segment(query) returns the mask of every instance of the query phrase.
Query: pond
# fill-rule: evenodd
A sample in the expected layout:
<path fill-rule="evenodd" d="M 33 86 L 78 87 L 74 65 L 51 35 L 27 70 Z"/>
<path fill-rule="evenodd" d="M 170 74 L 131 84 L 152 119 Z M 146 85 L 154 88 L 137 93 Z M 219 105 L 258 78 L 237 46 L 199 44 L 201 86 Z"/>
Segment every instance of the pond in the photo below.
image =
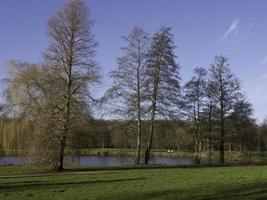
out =
<path fill-rule="evenodd" d="M 112 166 L 129 165 L 133 165 L 134 163 L 134 158 L 132 157 L 110 156 L 66 156 L 65 159 L 65 164 L 71 164 L 83 166 L 88 166 L 101 167 Z M 159 156 L 155 156 L 149 160 L 149 164 L 176 166 L 189 165 L 194 164 L 194 160 L 191 158 L 172 158 Z M 0 157 L 0 165 L 19 165 L 23 163 L 24 159 L 20 157 Z"/>

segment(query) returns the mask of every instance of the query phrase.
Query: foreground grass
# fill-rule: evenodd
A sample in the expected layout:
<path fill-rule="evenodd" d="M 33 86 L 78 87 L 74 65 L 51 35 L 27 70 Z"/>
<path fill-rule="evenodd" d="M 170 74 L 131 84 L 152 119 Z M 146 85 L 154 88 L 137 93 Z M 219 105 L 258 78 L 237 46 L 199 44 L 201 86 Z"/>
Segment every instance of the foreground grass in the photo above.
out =
<path fill-rule="evenodd" d="M 42 177 L 28 177 L 6 178 L 0 178 L 0 199 L 13 200 L 35 199 L 56 200 L 62 199 L 87 200 L 95 199 L 112 200 L 118 200 L 125 199 L 129 200 L 138 199 L 142 200 L 153 199 L 159 200 L 162 199 L 175 199 L 188 200 L 195 199 L 199 200 L 218 199 L 231 199 L 236 200 L 253 199 L 267 199 L 267 166 L 250 166 L 246 167 L 217 167 L 185 168 L 179 168 L 137 169 L 131 169 L 119 170 L 94 174 L 72 175 L 62 175 Z M 1 166 L 0 170 L 7 172 L 7 166 L 4 170 Z M 15 166 L 14 168 L 9 170 L 14 172 Z"/>

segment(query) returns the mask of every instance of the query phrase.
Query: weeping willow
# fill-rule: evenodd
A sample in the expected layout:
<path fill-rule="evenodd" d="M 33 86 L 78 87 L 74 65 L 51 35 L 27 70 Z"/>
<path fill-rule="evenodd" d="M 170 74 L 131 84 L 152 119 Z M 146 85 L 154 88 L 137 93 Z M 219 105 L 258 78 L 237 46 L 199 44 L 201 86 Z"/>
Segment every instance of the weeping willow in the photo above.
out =
<path fill-rule="evenodd" d="M 18 118 L 20 119 L 14 118 L 6 118 L 2 117 L 1 119 L 0 117 L 0 154 L 3 155 L 24 155 L 31 145 L 31 139 L 33 136 L 33 129 L 29 119 L 26 117 Z"/>

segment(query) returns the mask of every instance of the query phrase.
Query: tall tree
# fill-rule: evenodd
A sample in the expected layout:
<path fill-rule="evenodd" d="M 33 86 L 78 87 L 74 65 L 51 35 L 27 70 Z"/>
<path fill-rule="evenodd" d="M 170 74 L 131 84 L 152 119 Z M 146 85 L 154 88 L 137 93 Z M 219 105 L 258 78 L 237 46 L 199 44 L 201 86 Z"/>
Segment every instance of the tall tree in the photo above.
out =
<path fill-rule="evenodd" d="M 208 160 L 209 164 L 211 164 L 212 158 L 212 153 L 214 146 L 214 142 L 215 137 L 214 136 L 215 122 L 217 110 L 213 99 L 213 95 L 210 87 L 211 87 L 209 80 L 207 83 L 205 94 L 206 97 L 205 102 L 205 107 L 203 111 L 204 128 L 205 136 L 206 140 L 207 138 L 208 145 L 207 143 L 208 149 Z"/>
<path fill-rule="evenodd" d="M 177 106 L 179 101 L 180 89 L 180 81 L 179 66 L 174 59 L 176 59 L 175 50 L 176 46 L 174 45 L 173 36 L 171 33 L 171 28 L 167 27 L 162 27 L 155 34 L 152 39 L 150 48 L 148 52 L 148 56 L 146 69 L 147 93 L 146 97 L 149 99 L 150 104 L 148 108 L 150 112 L 150 126 L 149 137 L 146 148 L 145 153 L 145 163 L 147 164 L 150 156 L 150 152 L 152 145 L 153 138 L 155 125 L 155 120 L 162 117 L 167 118 L 173 118 L 177 113 Z"/>
<path fill-rule="evenodd" d="M 98 68 L 94 59 L 95 53 L 95 48 L 97 44 L 94 39 L 94 36 L 91 31 L 92 21 L 89 15 L 89 11 L 83 0 L 71 0 L 63 9 L 59 10 L 57 14 L 50 19 L 48 25 L 48 32 L 50 40 L 50 44 L 48 49 L 45 54 L 45 61 L 51 74 L 57 81 L 54 86 L 61 90 L 57 97 L 62 101 L 60 112 L 62 113 L 62 127 L 60 133 L 60 148 L 58 154 L 59 161 L 57 169 L 59 170 L 63 169 L 64 154 L 65 150 L 67 137 L 72 123 L 71 117 L 75 109 L 73 109 L 76 102 L 87 97 L 91 98 L 91 96 L 88 90 L 89 86 L 98 82 L 99 80 Z"/>
<path fill-rule="evenodd" d="M 210 90 L 213 95 L 212 97 L 219 111 L 220 133 L 220 158 L 219 162 L 224 164 L 224 150 L 225 134 L 226 136 L 225 129 L 225 119 L 230 113 L 233 109 L 234 103 L 237 101 L 241 94 L 240 91 L 240 82 L 236 77 L 231 71 L 229 67 L 230 65 L 228 61 L 228 58 L 223 55 L 219 55 L 221 56 L 216 56 L 213 64 L 211 64 L 210 73 Z"/>
<path fill-rule="evenodd" d="M 53 94 L 50 92 L 58 90 L 48 86 L 51 84 L 50 80 L 46 79 L 45 74 L 42 70 L 40 66 L 36 64 L 32 64 L 13 60 L 9 62 L 9 77 L 6 78 L 7 84 L 7 88 L 5 92 L 6 96 L 6 105 L 8 116 L 16 120 L 20 118 L 24 118 L 30 120 L 31 124 L 35 124 L 35 133 L 39 134 L 41 125 L 45 128 L 43 130 L 51 131 L 49 128 L 54 120 L 54 115 L 52 115 L 46 119 L 42 118 L 52 110 L 52 106 L 48 107 L 49 102 L 55 102 L 55 99 L 52 100 Z M 31 144 L 29 147 L 29 151 L 34 148 L 36 134 L 34 134 L 32 138 L 30 138 Z M 38 148 L 31 152 L 35 152 L 38 154 L 36 150 L 42 148 L 42 152 L 46 152 L 47 149 L 42 147 L 48 147 L 51 142 L 43 146 L 38 145 Z M 27 137 L 26 140 L 30 140 Z M 50 152 L 52 149 L 50 147 Z"/>
<path fill-rule="evenodd" d="M 205 106 L 206 90 L 206 77 L 207 73 L 205 69 L 203 68 L 195 68 L 194 71 L 194 75 L 185 85 L 184 90 L 185 94 L 184 95 L 185 107 L 190 120 L 191 121 L 193 122 L 193 129 L 195 133 L 195 160 L 197 164 L 199 164 L 201 160 L 202 152 L 203 134 L 202 119 L 202 113 Z"/>
<path fill-rule="evenodd" d="M 112 87 L 108 90 L 107 94 L 110 100 L 114 100 L 118 103 L 112 106 L 113 114 L 117 114 L 124 119 L 132 120 L 132 121 L 136 122 L 137 144 L 136 153 L 136 163 L 140 165 L 140 159 L 142 140 L 142 118 L 143 110 L 142 105 L 143 101 L 144 79 L 144 69 L 147 55 L 147 51 L 149 43 L 149 40 L 147 35 L 142 28 L 138 27 L 134 27 L 132 31 L 128 35 L 123 37 L 124 41 L 126 42 L 126 46 L 122 47 L 124 55 L 117 58 L 117 64 L 118 68 L 111 72 L 111 77 L 114 81 Z"/>
<path fill-rule="evenodd" d="M 227 123 L 229 131 L 232 134 L 228 137 L 230 143 L 229 147 L 230 153 L 232 148 L 236 145 L 241 146 L 245 153 L 247 159 L 248 157 L 248 151 L 254 147 L 254 149 L 257 145 L 257 136 L 256 138 L 257 131 L 257 127 L 255 121 L 252 117 L 253 111 L 252 105 L 246 100 L 243 98 L 234 103 L 233 111 L 231 114 L 227 119 Z M 235 148 L 238 149 L 238 147 Z"/>

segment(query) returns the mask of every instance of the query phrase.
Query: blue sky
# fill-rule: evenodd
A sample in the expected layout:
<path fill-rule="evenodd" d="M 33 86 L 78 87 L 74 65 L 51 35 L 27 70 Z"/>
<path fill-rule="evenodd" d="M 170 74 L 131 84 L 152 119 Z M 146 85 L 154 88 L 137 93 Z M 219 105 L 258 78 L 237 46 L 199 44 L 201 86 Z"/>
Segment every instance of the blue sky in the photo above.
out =
<path fill-rule="evenodd" d="M 115 58 L 121 55 L 120 48 L 123 44 L 121 36 L 127 34 L 135 24 L 143 27 L 147 32 L 152 33 L 163 25 L 173 27 L 177 49 L 178 62 L 181 66 L 181 73 L 183 82 L 191 77 L 193 68 L 198 67 L 208 68 L 213 61 L 215 55 L 225 53 L 230 59 L 232 71 L 242 80 L 243 89 L 247 97 L 253 105 L 255 110 L 254 116 L 261 122 L 267 115 L 267 16 L 266 12 L 267 1 L 263 0 L 152 0 L 88 0 L 87 2 L 90 8 L 92 17 L 95 21 L 93 31 L 99 44 L 97 51 L 97 60 L 102 70 L 103 78 L 102 85 L 94 89 L 99 95 L 108 87 L 110 82 L 107 77 L 108 72 L 116 66 Z M 46 22 L 58 9 L 64 5 L 65 0 L 2 0 L 0 6 L 0 79 L 5 76 L 5 65 L 8 60 L 14 58 L 26 61 L 38 62 L 42 60 L 42 52 L 47 48 Z"/>

